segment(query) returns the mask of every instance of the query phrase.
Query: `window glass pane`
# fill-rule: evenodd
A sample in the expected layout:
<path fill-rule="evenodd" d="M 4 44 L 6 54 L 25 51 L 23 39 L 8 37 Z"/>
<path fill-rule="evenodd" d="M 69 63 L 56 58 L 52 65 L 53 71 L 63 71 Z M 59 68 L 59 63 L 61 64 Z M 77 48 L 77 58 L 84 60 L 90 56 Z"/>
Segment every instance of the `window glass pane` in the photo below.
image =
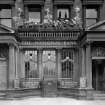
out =
<path fill-rule="evenodd" d="M 97 10 L 95 9 L 86 9 L 86 18 L 97 18 Z"/>
<path fill-rule="evenodd" d="M 73 78 L 73 64 L 74 66 L 73 62 L 74 58 L 73 57 L 73 51 L 69 50 L 64 50 L 62 53 L 62 62 L 61 60 L 62 64 L 62 78 Z"/>
<path fill-rule="evenodd" d="M 92 25 L 96 23 L 96 19 L 86 19 L 86 26 L 88 26 Z"/>
<path fill-rule="evenodd" d="M 57 17 L 60 18 L 69 18 L 69 9 L 58 9 L 57 13 Z"/>
<path fill-rule="evenodd" d="M 40 22 L 40 12 L 29 12 L 29 21 L 38 22 Z"/>
<path fill-rule="evenodd" d="M 56 52 L 51 50 L 52 51 L 48 50 L 49 51 L 45 50 L 47 51 L 43 51 L 43 55 L 42 59 L 43 63 L 43 68 L 44 78 L 50 78 L 48 77 L 53 78 L 56 76 L 56 70 L 55 72 L 56 68 L 55 70 L 56 66 Z"/>
<path fill-rule="evenodd" d="M 38 78 L 39 77 L 38 73 L 37 64 L 37 51 L 31 50 L 33 51 L 25 51 L 25 77 L 28 78 Z"/>
<path fill-rule="evenodd" d="M 2 22 L 0 23 L 8 27 L 12 27 L 12 23 L 11 19 L 1 19 L 0 21 Z"/>
<path fill-rule="evenodd" d="M 11 9 L 2 9 L 0 12 L 0 18 L 11 18 Z"/>

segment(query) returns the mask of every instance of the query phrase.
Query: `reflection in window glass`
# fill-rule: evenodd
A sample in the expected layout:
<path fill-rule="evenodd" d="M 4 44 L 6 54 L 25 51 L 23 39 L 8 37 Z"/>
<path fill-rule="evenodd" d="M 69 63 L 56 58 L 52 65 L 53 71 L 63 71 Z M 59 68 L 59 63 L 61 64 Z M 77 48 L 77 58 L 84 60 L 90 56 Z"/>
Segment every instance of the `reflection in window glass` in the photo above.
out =
<path fill-rule="evenodd" d="M 2 9 L 0 12 L 0 18 L 11 18 L 11 9 Z"/>
<path fill-rule="evenodd" d="M 33 7 L 29 7 L 29 21 L 32 21 L 38 23 L 36 22 L 40 22 L 41 18 L 41 9 L 37 7 L 38 8 Z"/>
<path fill-rule="evenodd" d="M 29 21 L 38 22 L 40 22 L 40 12 L 29 12 Z"/>
<path fill-rule="evenodd" d="M 58 9 L 57 13 L 57 17 L 59 18 L 66 19 L 64 18 L 69 18 L 69 9 Z"/>
<path fill-rule="evenodd" d="M 13 21 L 10 19 L 1 19 L 1 24 L 6 25 L 4 26 L 12 27 L 11 22 Z"/>
<path fill-rule="evenodd" d="M 63 50 L 62 53 L 62 78 L 73 78 L 73 64 L 74 66 L 73 62 L 74 58 L 73 55 L 73 51 L 69 50 Z"/>
<path fill-rule="evenodd" d="M 86 12 L 86 18 L 97 18 L 97 13 L 96 9 L 87 9 Z"/>
<path fill-rule="evenodd" d="M 47 51 L 48 50 L 44 51 L 43 52 L 43 58 L 42 56 L 43 68 L 44 78 L 46 78 L 50 77 L 51 78 L 56 76 L 56 70 L 55 72 L 56 68 L 55 70 L 56 66 L 56 55 L 55 51 L 49 51 L 51 50 Z"/>
<path fill-rule="evenodd" d="M 86 9 L 86 26 L 89 26 L 95 24 L 97 21 L 97 16 L 98 18 L 97 14 L 97 10 L 95 9 Z"/>
<path fill-rule="evenodd" d="M 96 23 L 96 19 L 86 19 L 86 25 L 89 26 Z"/>
<path fill-rule="evenodd" d="M 33 50 L 32 51 L 28 50 L 30 51 L 25 51 L 25 77 L 28 78 L 38 78 L 39 77 L 38 73 L 37 64 L 37 51 Z"/>
<path fill-rule="evenodd" d="M 11 27 L 12 25 L 12 20 L 11 13 L 11 9 L 1 9 L 0 12 L 0 23 L 6 26 Z"/>

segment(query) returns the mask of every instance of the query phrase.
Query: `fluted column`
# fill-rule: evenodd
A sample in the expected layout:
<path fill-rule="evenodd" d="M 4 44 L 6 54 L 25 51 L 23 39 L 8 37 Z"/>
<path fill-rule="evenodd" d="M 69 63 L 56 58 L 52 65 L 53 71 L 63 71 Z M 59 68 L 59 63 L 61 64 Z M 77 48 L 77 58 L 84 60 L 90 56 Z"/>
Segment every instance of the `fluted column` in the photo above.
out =
<path fill-rule="evenodd" d="M 8 75 L 9 81 L 9 83 L 8 86 L 9 84 L 8 88 L 13 88 L 14 86 L 15 72 L 15 49 L 13 45 L 11 43 L 9 46 L 9 75 L 8 73 L 9 77 Z"/>
<path fill-rule="evenodd" d="M 91 89 L 92 87 L 92 64 L 91 51 L 91 47 L 90 42 L 86 47 L 86 74 L 87 84 L 87 88 Z"/>

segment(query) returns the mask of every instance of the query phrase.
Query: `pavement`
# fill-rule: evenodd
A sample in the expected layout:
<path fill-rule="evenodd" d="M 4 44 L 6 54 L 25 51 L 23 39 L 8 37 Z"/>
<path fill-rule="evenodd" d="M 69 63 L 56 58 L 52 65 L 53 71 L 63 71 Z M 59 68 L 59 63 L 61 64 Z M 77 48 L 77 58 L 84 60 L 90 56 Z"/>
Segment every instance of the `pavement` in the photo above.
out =
<path fill-rule="evenodd" d="M 21 99 L 7 100 L 0 100 L 0 105 L 105 105 L 105 100 L 78 100 L 70 98 L 64 98 L 60 97 L 48 98 L 34 97 L 29 97 L 27 98 Z"/>

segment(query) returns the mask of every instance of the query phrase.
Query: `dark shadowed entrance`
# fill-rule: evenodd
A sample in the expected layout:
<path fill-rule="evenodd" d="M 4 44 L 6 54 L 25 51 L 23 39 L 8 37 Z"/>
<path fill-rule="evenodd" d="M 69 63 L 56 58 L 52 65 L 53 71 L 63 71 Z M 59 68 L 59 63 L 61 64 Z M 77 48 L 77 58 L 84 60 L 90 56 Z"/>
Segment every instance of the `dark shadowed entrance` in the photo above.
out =
<path fill-rule="evenodd" d="M 103 59 L 96 59 L 92 61 L 92 84 L 94 89 L 97 90 L 104 91 L 105 89 L 105 60 Z"/>

